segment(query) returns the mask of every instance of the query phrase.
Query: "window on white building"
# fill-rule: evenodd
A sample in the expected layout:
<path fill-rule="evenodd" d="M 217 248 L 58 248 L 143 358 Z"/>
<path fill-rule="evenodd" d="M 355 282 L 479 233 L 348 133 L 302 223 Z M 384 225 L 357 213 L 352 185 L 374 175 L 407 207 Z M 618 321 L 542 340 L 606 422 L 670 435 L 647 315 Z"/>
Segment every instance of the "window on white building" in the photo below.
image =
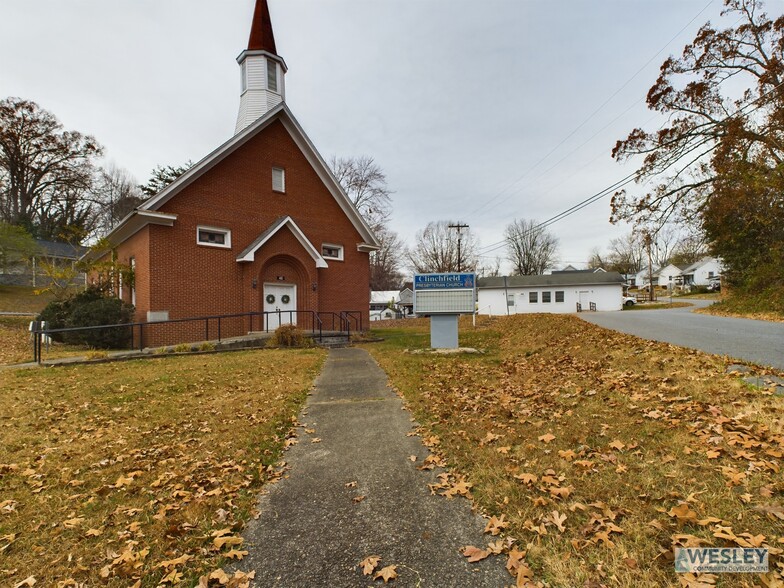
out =
<path fill-rule="evenodd" d="M 271 59 L 267 59 L 267 75 L 268 89 L 273 92 L 278 92 L 277 65 L 275 61 Z"/>
<path fill-rule="evenodd" d="M 564 291 L 556 291 L 555 294 L 555 302 L 558 303 L 563 303 L 564 301 Z"/>
<path fill-rule="evenodd" d="M 529 303 L 537 303 L 538 301 L 538 292 L 529 292 Z"/>
<path fill-rule="evenodd" d="M 552 293 L 549 291 L 545 291 L 547 292 L 542 292 L 542 303 L 550 303 L 551 301 L 551 297 Z"/>

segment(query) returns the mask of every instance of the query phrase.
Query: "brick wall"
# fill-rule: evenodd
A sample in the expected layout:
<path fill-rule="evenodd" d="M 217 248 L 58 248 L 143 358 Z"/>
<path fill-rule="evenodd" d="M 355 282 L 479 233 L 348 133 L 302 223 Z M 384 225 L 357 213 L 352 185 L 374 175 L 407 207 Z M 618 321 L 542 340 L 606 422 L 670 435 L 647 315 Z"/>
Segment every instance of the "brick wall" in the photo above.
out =
<path fill-rule="evenodd" d="M 280 122 L 276 121 L 160 207 L 158 211 L 179 215 L 173 227 L 150 225 L 118 247 L 118 259 L 127 264 L 131 256 L 136 258 L 137 320 L 146 320 L 147 311 L 168 311 L 171 319 L 263 310 L 263 284 L 268 281 L 297 285 L 297 310 L 340 312 L 349 310 L 362 312 L 364 325 L 368 325 L 369 275 L 369 254 L 357 251 L 357 244 L 363 240 Z M 344 252 L 344 261 L 327 260 L 328 268 L 316 269 L 314 261 L 287 227 L 282 228 L 257 253 L 253 262 L 236 262 L 237 255 L 282 216 L 290 216 L 319 251 L 323 243 L 342 245 Z M 231 230 L 231 250 L 197 244 L 197 229 L 199 225 Z M 286 193 L 272 191 L 272 167 L 285 168 Z M 131 293 L 123 292 L 128 301 Z"/>

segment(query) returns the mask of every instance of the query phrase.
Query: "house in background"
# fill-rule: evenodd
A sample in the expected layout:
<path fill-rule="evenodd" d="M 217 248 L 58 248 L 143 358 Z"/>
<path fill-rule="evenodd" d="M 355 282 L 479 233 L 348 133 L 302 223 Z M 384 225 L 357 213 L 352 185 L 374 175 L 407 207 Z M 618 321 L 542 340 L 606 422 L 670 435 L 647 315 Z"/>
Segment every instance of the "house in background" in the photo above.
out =
<path fill-rule="evenodd" d="M 399 293 L 399 297 L 398 306 L 404 318 L 407 317 L 413 316 L 414 297 L 413 290 L 413 283 L 410 282 L 405 284 L 403 289 Z"/>
<path fill-rule="evenodd" d="M 680 264 L 678 265 L 670 264 L 664 267 L 659 271 L 658 282 L 658 286 L 676 290 L 681 289 L 688 290 L 694 286 L 706 286 L 710 285 L 712 281 L 720 277 L 722 270 L 722 264 L 720 259 L 712 257 L 705 257 L 690 265 Z"/>
<path fill-rule="evenodd" d="M 658 272 L 658 277 L 655 276 L 655 284 L 662 288 L 673 289 L 683 286 L 682 272 L 689 266 L 685 264 L 676 265 L 674 264 L 668 264 L 660 269 Z"/>
<path fill-rule="evenodd" d="M 51 282 L 50 274 L 42 269 L 42 264 L 50 264 L 57 267 L 68 267 L 73 268 L 79 259 L 88 251 L 87 247 L 62 242 L 58 242 L 36 239 L 37 253 L 26 263 L 17 263 L 5 268 L 0 267 L 0 285 L 13 286 L 23 286 L 37 288 L 43 288 L 49 286 Z M 80 272 L 73 275 L 70 280 L 70 284 L 76 286 L 84 286 L 86 282 L 86 274 Z"/>
<path fill-rule="evenodd" d="M 615 272 L 573 271 L 564 271 L 546 275 L 480 278 L 477 282 L 478 292 L 478 314 L 489 315 L 500 315 L 530 313 L 576 313 L 579 303 L 584 310 L 588 310 L 593 302 L 597 311 L 613 311 L 622 310 L 622 298 L 625 281 L 622 275 Z"/>
<path fill-rule="evenodd" d="M 358 312 L 366 325 L 369 318 L 369 253 L 379 248 L 378 242 L 285 102 L 286 62 L 278 55 L 266 0 L 257 0 L 247 49 L 239 55 L 242 91 L 235 135 L 126 217 L 107 237 L 116 249 L 118 261 L 134 267 L 134 288 L 125 288 L 123 299 L 136 305 L 136 320 L 149 322 L 200 316 L 267 311 L 281 311 L 268 317 L 267 329 L 289 322 L 309 324 L 318 313 Z M 238 321 L 235 326 L 224 326 L 224 336 L 246 332 L 249 326 Z"/>
<path fill-rule="evenodd" d="M 370 321 L 375 321 L 401 318 L 402 314 L 398 308 L 399 300 L 399 291 L 372 291 L 370 301 Z"/>
<path fill-rule="evenodd" d="M 689 288 L 693 286 L 709 286 L 714 281 L 720 278 L 723 268 L 722 264 L 720 259 L 712 257 L 705 257 L 684 269 L 682 273 L 683 284 L 685 288 Z"/>

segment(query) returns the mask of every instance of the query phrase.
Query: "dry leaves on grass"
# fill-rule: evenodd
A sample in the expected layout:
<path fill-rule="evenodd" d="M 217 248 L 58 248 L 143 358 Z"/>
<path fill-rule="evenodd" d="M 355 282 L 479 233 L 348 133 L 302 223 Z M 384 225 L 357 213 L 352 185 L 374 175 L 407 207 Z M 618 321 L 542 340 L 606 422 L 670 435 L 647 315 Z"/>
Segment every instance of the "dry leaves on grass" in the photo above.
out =
<path fill-rule="evenodd" d="M 440 456 L 454 465 L 454 474 L 431 486 L 431 492 L 451 496 L 471 493 L 483 508 L 510 523 L 503 531 L 542 547 L 534 551 L 537 564 L 547 570 L 555 584 L 568 585 L 575 575 L 588 573 L 587 585 L 603 585 L 611 577 L 627 578 L 633 569 L 639 584 L 660 585 L 677 582 L 670 559 L 674 544 L 733 545 L 756 543 L 771 547 L 772 576 L 781 579 L 778 551 L 784 543 L 780 527 L 784 512 L 779 505 L 784 493 L 780 460 L 784 454 L 784 423 L 777 400 L 746 388 L 725 373 L 724 361 L 693 351 L 606 331 L 572 317 L 531 315 L 488 319 L 483 328 L 465 331 L 466 343 L 489 352 L 477 357 L 425 358 L 397 352 L 398 330 L 383 334 L 388 340 L 372 351 L 423 424 L 422 437 L 435 439 Z M 606 557 L 606 549 L 616 554 L 600 569 L 587 562 Z M 742 585 L 735 576 L 723 579 L 729 587 Z M 633 567 L 627 562 L 655 562 Z"/>
<path fill-rule="evenodd" d="M 322 352 L 283 351 L 291 361 L 286 374 L 280 374 L 275 357 L 262 352 L 193 357 L 0 374 L 0 388 L 15 390 L 0 400 L 0 428 L 0 472 L 5 492 L 0 507 L 0 525 L 11 532 L 0 541 L 0 554 L 16 568 L 2 580 L 11 586 L 29 576 L 44 577 L 52 585 L 73 580 L 79 585 L 133 586 L 143 580 L 148 585 L 173 585 L 201 578 L 202 585 L 246 586 L 249 576 L 222 574 L 214 568 L 222 558 L 238 561 L 246 556 L 239 533 L 246 519 L 254 514 L 254 497 L 262 484 L 279 478 L 278 456 L 321 361 Z M 20 441 L 29 431 L 35 431 L 36 444 Z"/>

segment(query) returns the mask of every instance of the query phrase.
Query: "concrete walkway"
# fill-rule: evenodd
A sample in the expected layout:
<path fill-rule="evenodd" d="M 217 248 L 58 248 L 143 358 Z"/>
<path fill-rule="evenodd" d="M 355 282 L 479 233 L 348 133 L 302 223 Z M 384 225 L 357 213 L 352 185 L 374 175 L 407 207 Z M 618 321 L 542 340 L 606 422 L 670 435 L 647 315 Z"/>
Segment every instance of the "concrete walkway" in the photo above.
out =
<path fill-rule="evenodd" d="M 429 452 L 418 437 L 405 435 L 414 429 L 410 413 L 402 408 L 402 402 L 387 385 L 387 377 L 366 351 L 354 348 L 332 349 L 322 373 L 300 419 L 299 442 L 285 454 L 290 469 L 288 477 L 271 485 L 260 501 L 260 519 L 250 522 L 243 547 L 251 553 L 235 566 L 242 571 L 256 570 L 255 586 L 271 587 L 348 588 L 383 584 L 363 575 L 356 565 L 368 556 L 381 556 L 379 567 L 397 565 L 398 578 L 389 586 L 412 587 L 503 587 L 515 583 L 504 568 L 505 558 L 490 558 L 477 564 L 468 564 L 458 550 L 467 545 L 483 547 L 494 537 L 483 534 L 485 520 L 471 512 L 469 500 L 431 495 L 427 485 L 437 482 L 436 473 L 416 470 Z M 355 503 L 354 497 L 366 497 Z"/>

